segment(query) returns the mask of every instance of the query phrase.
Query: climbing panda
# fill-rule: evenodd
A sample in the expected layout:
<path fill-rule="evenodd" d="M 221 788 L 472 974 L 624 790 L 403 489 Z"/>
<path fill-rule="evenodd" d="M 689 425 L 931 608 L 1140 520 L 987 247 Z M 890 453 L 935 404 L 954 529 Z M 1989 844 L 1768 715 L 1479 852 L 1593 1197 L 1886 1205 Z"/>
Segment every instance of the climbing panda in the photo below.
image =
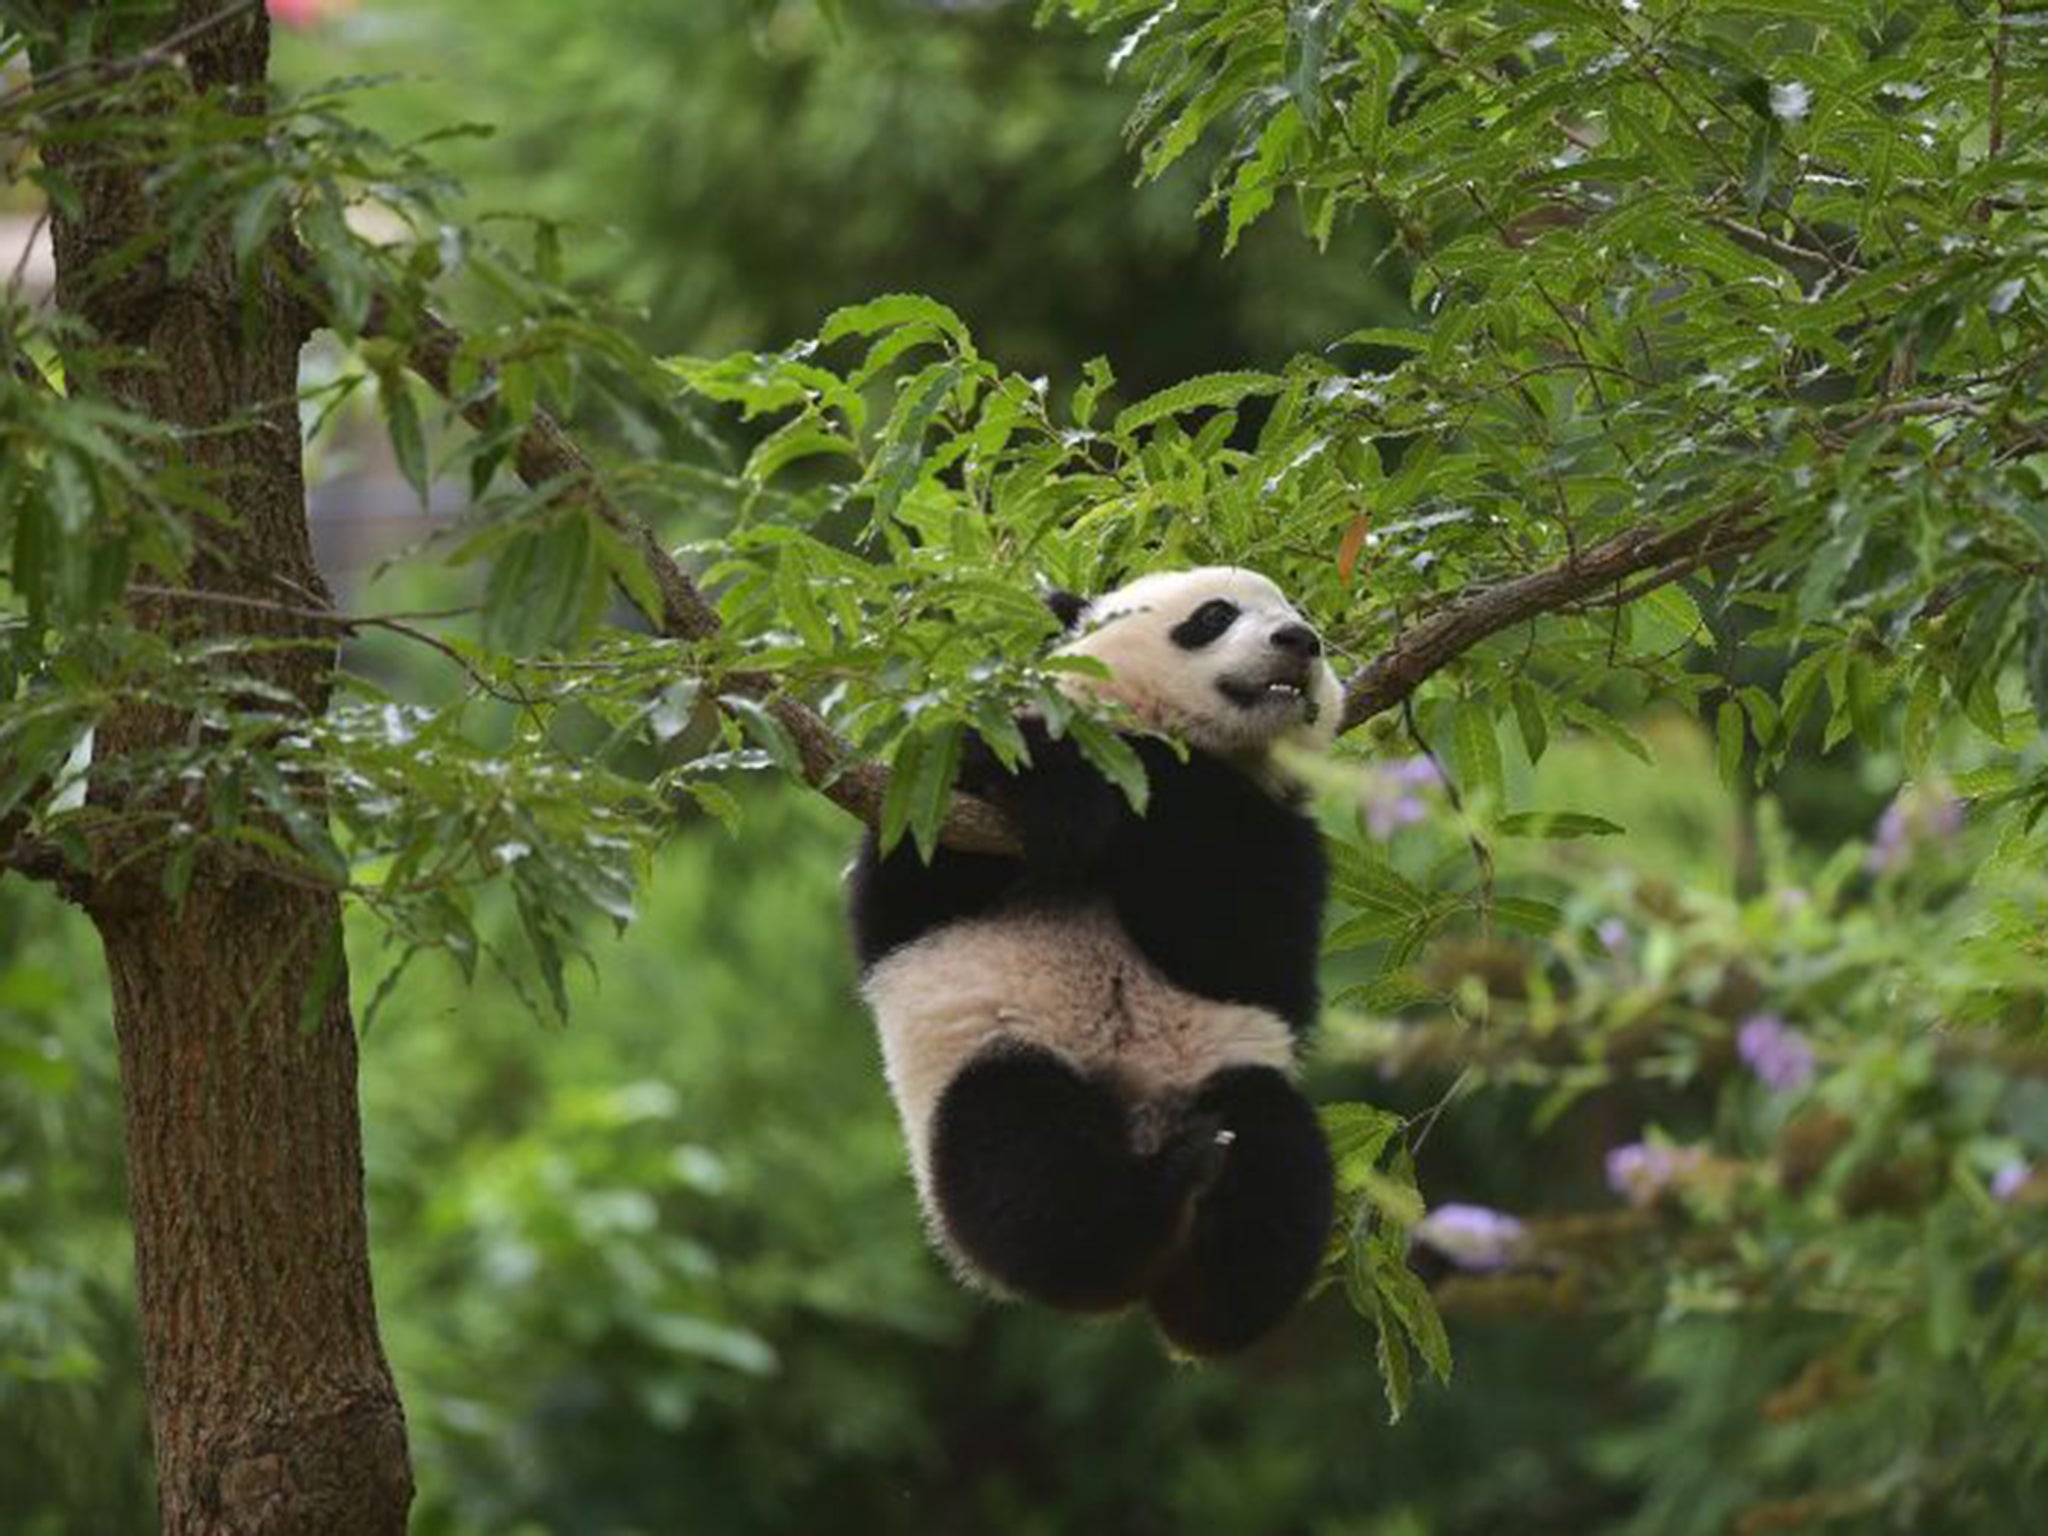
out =
<path fill-rule="evenodd" d="M 1173 1347 L 1202 1357 L 1239 1350 L 1275 1327 L 1300 1299 L 1318 1271 L 1332 1217 L 1332 1164 L 1315 1114 L 1292 1080 L 1297 1044 L 1314 1020 L 1326 866 L 1319 835 L 1274 752 L 1282 743 L 1327 747 L 1339 718 L 1339 691 L 1318 637 L 1270 580 L 1242 568 L 1201 568 L 1148 575 L 1091 602 L 1059 593 L 1052 604 L 1069 629 L 1056 654 L 1093 658 L 1107 676 L 1070 675 L 1066 687 L 1117 702 L 1143 731 L 1126 737 L 1148 774 L 1149 805 L 1142 815 L 1064 739 L 1031 716 L 1020 719 L 1030 762 L 1012 774 L 978 741 L 965 750 L 957 787 L 998 806 L 1019 834 L 1017 858 L 938 849 L 928 865 L 906 841 L 884 856 L 871 833 L 849 879 L 854 941 L 917 1188 L 935 1242 L 970 1282 L 1077 1313 L 1110 1311 L 1143 1301 Z"/>

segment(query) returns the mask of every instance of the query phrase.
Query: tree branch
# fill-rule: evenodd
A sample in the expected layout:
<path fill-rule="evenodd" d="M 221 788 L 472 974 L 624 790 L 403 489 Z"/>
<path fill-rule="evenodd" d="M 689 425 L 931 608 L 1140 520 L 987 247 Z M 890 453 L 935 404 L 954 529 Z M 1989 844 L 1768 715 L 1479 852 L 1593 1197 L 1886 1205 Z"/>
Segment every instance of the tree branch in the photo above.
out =
<path fill-rule="evenodd" d="M 91 886 L 91 879 L 75 867 L 56 844 L 43 839 L 18 838 L 9 843 L 0 843 L 0 876 L 10 873 L 53 887 L 60 896 L 75 903 L 83 901 Z"/>
<path fill-rule="evenodd" d="M 606 493 L 594 466 L 560 424 L 544 411 L 537 411 L 514 449 L 514 466 L 527 485 L 562 484 L 641 554 L 658 592 L 661 612 L 653 616 L 660 634 L 683 641 L 710 641 L 723 629 L 718 614 L 648 525 L 618 506 Z M 806 781 L 869 826 L 878 824 L 888 774 L 879 765 L 854 763 L 852 752 L 825 720 L 802 703 L 779 693 L 773 679 L 751 672 L 720 678 L 720 689 L 758 699 L 787 731 L 798 750 Z M 459 333 L 429 313 L 411 317 L 411 335 L 404 336 L 381 301 L 372 309 L 364 331 L 410 341 L 410 366 L 447 399 L 455 401 L 453 366 L 461 345 Z M 955 794 L 939 836 L 947 846 L 969 852 L 1014 853 L 1019 846 L 1005 819 L 986 802 Z M 474 392 L 457 403 L 465 419 L 482 431 L 493 425 L 488 392 Z"/>
<path fill-rule="evenodd" d="M 0 877 L 10 873 L 54 887 L 61 896 L 73 902 L 83 902 L 93 883 L 90 877 L 76 868 L 57 844 L 48 840 L 25 835 L 26 816 L 19 810 L 0 818 Z M 32 787 L 31 796 L 46 791 L 48 782 L 40 780 Z"/>
<path fill-rule="evenodd" d="M 1357 673 L 1346 688 L 1340 731 L 1347 731 L 1402 703 L 1431 675 L 1492 635 L 1534 618 L 1578 603 L 1643 572 L 1662 571 L 1670 580 L 1711 559 L 1756 548 L 1768 538 L 1769 528 L 1753 520 L 1758 505 L 1752 501 L 1708 520 L 1677 526 L 1645 520 L 1555 566 L 1462 595 L 1394 639 L 1392 646 Z"/>
<path fill-rule="evenodd" d="M 1756 548 L 1769 531 L 1753 521 L 1754 502 L 1710 518 L 1679 526 L 1645 521 L 1546 569 L 1465 594 L 1413 627 L 1356 675 L 1346 690 L 1340 731 L 1347 731 L 1406 700 L 1427 678 L 1491 635 L 1537 616 L 1565 608 L 1648 571 L 1672 580 L 1711 559 Z M 715 610 L 647 525 L 617 505 L 605 492 L 594 467 L 562 426 L 544 411 L 537 411 L 513 453 L 517 472 L 528 485 L 562 484 L 640 552 L 659 592 L 661 611 L 655 618 L 661 634 L 684 641 L 712 640 L 723 628 Z M 720 679 L 720 688 L 759 699 L 788 732 L 798 749 L 806 781 L 868 825 L 877 824 L 888 775 L 880 765 L 858 763 L 828 723 L 805 705 L 778 693 L 773 678 L 743 672 Z M 462 339 L 449 325 L 424 312 L 399 327 L 381 301 L 372 309 L 365 331 L 410 342 L 412 367 L 481 431 L 494 425 L 487 390 L 458 400 L 453 388 L 453 367 Z M 940 841 L 961 851 L 1011 853 L 1018 845 L 1001 814 L 983 801 L 956 794 L 940 832 Z"/>

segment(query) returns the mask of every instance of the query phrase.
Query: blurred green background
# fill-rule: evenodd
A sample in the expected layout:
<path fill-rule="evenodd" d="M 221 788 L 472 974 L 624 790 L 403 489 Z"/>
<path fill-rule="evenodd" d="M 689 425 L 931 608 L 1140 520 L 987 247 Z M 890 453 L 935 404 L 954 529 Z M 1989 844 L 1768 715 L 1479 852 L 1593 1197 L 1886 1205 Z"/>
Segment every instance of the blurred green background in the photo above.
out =
<path fill-rule="evenodd" d="M 1171 1362 L 1138 1320 L 1076 1325 L 964 1294 L 926 1248 L 841 927 L 839 881 L 855 828 L 818 798 L 750 791 L 742 836 L 690 824 L 664 848 L 640 922 L 576 977 L 574 1024 L 550 1030 L 491 972 L 472 988 L 430 963 L 406 972 L 363 1044 L 363 1085 L 380 1310 L 414 1438 L 420 1533 L 1049 1533 L 1383 1536 L 1494 1532 L 1716 1533 L 1801 1458 L 1884 1460 L 1973 1430 L 1973 1358 L 1867 1395 L 1867 1410 L 1809 1434 L 1786 1391 L 1814 1350 L 1810 1316 L 1561 1304 L 1450 1307 L 1458 1374 L 1390 1428 L 1369 1330 L 1331 1296 L 1242 1363 L 1198 1369 Z M 1106 352 L 1133 395 L 1208 367 L 1269 365 L 1357 326 L 1402 319 L 1401 286 L 1372 227 L 1344 228 L 1327 256 L 1272 218 L 1226 260 L 1196 215 L 1198 170 L 1137 190 L 1119 135 L 1130 88 L 1108 77 L 1108 42 L 1034 27 L 1022 0 L 848 0 L 842 39 L 808 0 L 359 0 L 280 37 L 284 80 L 390 72 L 363 110 L 400 134 L 473 118 L 497 130 L 439 146 L 477 207 L 555 219 L 571 276 L 642 309 L 649 348 L 705 354 L 790 341 L 835 305 L 898 289 L 938 295 L 1009 365 L 1066 376 Z M 19 882 L 0 884 L 0 1531 L 146 1532 L 154 1521 L 120 1168 L 120 1112 L 99 960 L 85 923 Z M 1843 750 L 1786 778 L 1769 804 L 1730 795 L 1695 724 L 1667 715 L 1635 722 L 1657 753 L 1649 768 L 1610 742 L 1572 741 L 1544 759 L 1542 804 L 1589 809 L 1629 826 L 1627 838 L 1505 854 L 1501 874 L 1554 880 L 1578 930 L 1606 932 L 1605 975 L 1618 994 L 1699 948 L 1687 902 L 1719 903 L 1715 961 L 1777 941 L 1837 850 L 1878 821 L 1899 767 Z M 1702 1134 L 1723 1114 L 1710 1083 L 1609 1085 L 1598 1067 L 1570 1093 L 1556 1074 L 1502 1075 L 1450 1103 L 1423 1148 L 1424 1194 L 1533 1212 L 1613 1211 L 1601 1157 L 1649 1124 Z M 1368 1018 L 1337 1009 L 1311 1071 L 1315 1093 L 1421 1111 L 1464 1081 L 1438 1062 L 1396 1075 Z M 397 477 L 340 451 L 315 492 L 316 519 L 413 522 Z M 2038 1472 L 2029 1467 L 1896 1529 L 2018 1531 L 2039 1507 Z M 1418 882 L 1467 852 L 1437 802 L 1392 853 Z M 322 545 L 342 585 L 362 583 L 381 544 L 326 525 Z M 1927 902 L 1953 894 L 1970 851 L 1929 848 Z M 352 957 L 361 1001 L 390 962 L 365 924 Z M 2048 1109 L 2039 1095 L 2005 1114 L 2048 1150 Z M 1485 979 L 1483 946 L 1433 962 Z M 1987 1318 L 2003 1276 L 1967 1277 Z M 2039 1321 L 2010 1359 L 2040 1370 Z M 1921 1240 L 1914 1215 L 1869 1241 Z"/>

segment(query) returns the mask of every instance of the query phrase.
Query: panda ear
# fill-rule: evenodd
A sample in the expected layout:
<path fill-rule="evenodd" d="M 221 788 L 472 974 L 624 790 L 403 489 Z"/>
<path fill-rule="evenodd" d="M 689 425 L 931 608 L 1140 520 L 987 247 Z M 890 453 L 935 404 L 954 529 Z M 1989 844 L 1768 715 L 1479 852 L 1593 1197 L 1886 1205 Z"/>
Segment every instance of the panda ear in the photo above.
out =
<path fill-rule="evenodd" d="M 1088 606 L 1088 598 L 1060 589 L 1050 589 L 1045 594 L 1046 605 L 1059 621 L 1064 631 L 1072 631 Z"/>

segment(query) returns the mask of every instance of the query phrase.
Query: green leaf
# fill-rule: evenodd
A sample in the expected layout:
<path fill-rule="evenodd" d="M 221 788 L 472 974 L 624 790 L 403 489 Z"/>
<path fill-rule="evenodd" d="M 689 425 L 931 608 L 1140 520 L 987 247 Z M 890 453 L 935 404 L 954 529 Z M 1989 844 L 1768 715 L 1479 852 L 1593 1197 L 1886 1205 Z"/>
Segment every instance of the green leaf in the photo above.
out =
<path fill-rule="evenodd" d="M 1329 1145 L 1332 1162 L 1340 1188 L 1355 1188 L 1359 1175 L 1373 1167 L 1404 1123 L 1401 1116 L 1375 1106 L 1351 1101 L 1321 1105 L 1317 1112 Z"/>
<path fill-rule="evenodd" d="M 1191 378 L 1148 396 L 1118 413 L 1113 429 L 1116 436 L 1127 437 L 1170 416 L 1198 409 L 1234 406 L 1249 397 L 1275 393 L 1283 381 L 1266 373 L 1240 371 L 1212 373 Z"/>
<path fill-rule="evenodd" d="M 1511 686 L 1510 697 L 1525 750 L 1532 764 L 1540 762 L 1548 746 L 1548 727 L 1541 700 L 1533 686 L 1518 678 Z"/>
<path fill-rule="evenodd" d="M 1716 721 L 1717 751 L 1717 766 L 1722 783 L 1731 790 L 1740 789 L 1745 742 L 1745 717 L 1741 707 L 1734 699 L 1725 699 L 1718 705 Z"/>
<path fill-rule="evenodd" d="M 766 752 L 777 767 L 793 777 L 802 778 L 804 774 L 802 756 L 787 729 L 771 711 L 755 700 L 739 694 L 720 695 L 720 706 L 741 723 L 749 739 Z"/>
<path fill-rule="evenodd" d="M 1491 708 L 1477 699 L 1464 699 L 1449 706 L 1449 759 L 1462 792 L 1498 806 L 1505 793 L 1505 783 L 1497 732 Z"/>
<path fill-rule="evenodd" d="M 899 386 L 896 404 L 882 433 L 876 456 L 864 483 L 873 498 L 876 518 L 882 520 L 893 516 L 919 479 L 924 460 L 924 439 L 929 428 L 964 375 L 957 360 L 928 365 Z"/>
<path fill-rule="evenodd" d="M 1115 384 L 1115 376 L 1106 358 L 1098 356 L 1089 359 L 1083 366 L 1083 379 L 1074 389 L 1069 405 L 1069 414 L 1075 425 L 1084 429 L 1091 426 L 1100 397 Z"/>
<path fill-rule="evenodd" d="M 1700 638 L 1704 626 L 1697 605 L 1685 590 L 1674 583 L 1655 589 L 1628 606 L 1632 627 L 1632 647 L 1638 654 L 1663 655 L 1674 653 Z"/>
<path fill-rule="evenodd" d="M 1418 1276 L 1397 1259 L 1382 1267 L 1379 1276 L 1382 1297 L 1401 1325 L 1409 1340 L 1440 1384 L 1448 1384 L 1452 1373 L 1452 1357 L 1448 1336 L 1432 1297 Z"/>
<path fill-rule="evenodd" d="M 1134 810 L 1142 814 L 1148 804 L 1149 786 L 1141 759 L 1128 740 L 1091 717 L 1077 714 L 1070 720 L 1068 728 L 1086 758 L 1120 790 Z"/>
<path fill-rule="evenodd" d="M 951 723 L 932 734 L 919 762 L 916 782 L 911 786 L 909 827 L 922 859 L 929 864 L 937 848 L 939 830 L 949 803 L 964 743 L 964 729 L 957 723 Z"/>
<path fill-rule="evenodd" d="M 1324 109 L 1321 79 L 1332 30 L 1346 6 L 1337 0 L 1291 0 L 1288 9 L 1283 77 L 1286 90 L 1311 137 L 1320 136 Z"/>
<path fill-rule="evenodd" d="M 1563 922 L 1563 911 L 1555 904 L 1529 897 L 1496 895 L 1490 909 L 1493 916 L 1500 924 L 1541 937 L 1553 933 Z"/>
<path fill-rule="evenodd" d="M 1621 825 L 1593 814 L 1565 811 L 1550 812 L 1526 811 L 1501 816 L 1495 824 L 1498 831 L 1505 836 L 1556 839 L 1620 835 L 1627 830 Z"/>
<path fill-rule="evenodd" d="M 1377 1329 L 1376 1356 L 1389 1409 L 1389 1424 L 1399 1424 L 1411 1404 L 1413 1389 L 1412 1369 L 1407 1349 L 1389 1309 L 1382 1303 L 1374 1310 Z"/>
<path fill-rule="evenodd" d="M 237 268 L 246 269 L 277 223 L 292 185 L 283 179 L 265 178 L 237 204 L 231 223 L 231 238 Z"/>
<path fill-rule="evenodd" d="M 881 849 L 886 854 L 899 843 L 908 828 L 913 808 L 919 770 L 925 758 L 928 742 L 924 735 L 912 730 L 899 741 L 891 758 L 889 778 L 885 790 L 877 832 Z"/>
<path fill-rule="evenodd" d="M 1569 720 L 1615 744 L 1646 765 L 1654 761 L 1650 749 L 1636 734 L 1604 710 L 1583 700 L 1569 700 L 1564 703 L 1563 712 Z"/>
<path fill-rule="evenodd" d="M 430 494 L 430 472 L 423 428 L 413 393 L 401 370 L 393 367 L 379 374 L 379 400 L 396 461 L 403 475 L 418 496 L 423 509 L 427 506 Z"/>
<path fill-rule="evenodd" d="M 958 343 L 963 352 L 972 355 L 969 330 L 958 314 L 945 304 L 922 295 L 897 292 L 833 311 L 819 331 L 818 342 L 826 345 L 849 336 L 864 336 L 921 322 L 934 326 Z"/>
<path fill-rule="evenodd" d="M 748 458 L 742 474 L 750 481 L 765 484 L 789 464 L 820 455 L 834 455 L 858 459 L 858 449 L 852 441 L 810 416 L 799 416 L 785 423 L 758 444 Z"/>
<path fill-rule="evenodd" d="M 522 529 L 506 541 L 493 562 L 485 585 L 483 627 L 485 644 L 520 656 L 564 644 L 576 634 L 602 594 L 588 517 L 578 512 L 555 517 L 538 528 Z"/>

